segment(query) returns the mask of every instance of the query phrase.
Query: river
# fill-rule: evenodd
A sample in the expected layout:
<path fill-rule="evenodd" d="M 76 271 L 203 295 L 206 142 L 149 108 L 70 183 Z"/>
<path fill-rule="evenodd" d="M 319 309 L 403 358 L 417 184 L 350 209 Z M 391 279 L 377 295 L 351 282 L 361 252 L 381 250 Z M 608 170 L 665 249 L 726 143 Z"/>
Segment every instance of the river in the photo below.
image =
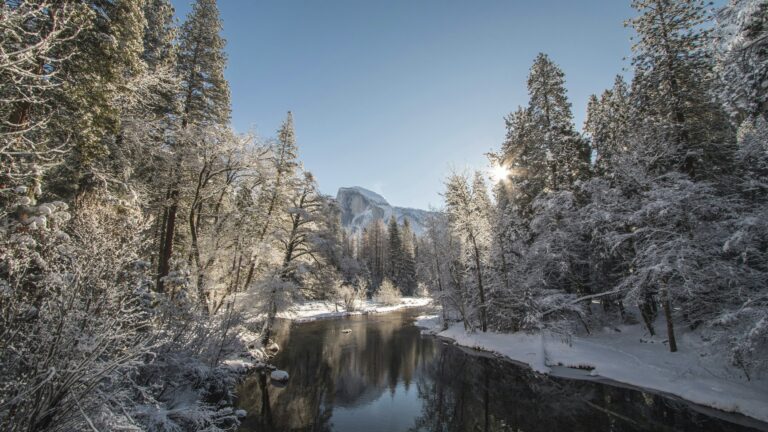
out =
<path fill-rule="evenodd" d="M 412 323 L 419 311 L 412 310 L 304 323 L 278 322 L 275 339 L 282 348 L 272 363 L 291 374 L 287 385 L 271 384 L 268 378 L 254 374 L 238 387 L 239 407 L 249 412 L 240 427 L 240 432 L 299 431 L 381 432 L 415 431 L 508 431 L 513 432 L 590 431 L 743 431 L 766 430 L 766 425 L 741 416 L 726 414 L 653 393 L 610 383 L 578 379 L 555 378 L 534 373 L 529 369 L 506 360 L 464 349 L 432 336 L 423 335 Z"/>

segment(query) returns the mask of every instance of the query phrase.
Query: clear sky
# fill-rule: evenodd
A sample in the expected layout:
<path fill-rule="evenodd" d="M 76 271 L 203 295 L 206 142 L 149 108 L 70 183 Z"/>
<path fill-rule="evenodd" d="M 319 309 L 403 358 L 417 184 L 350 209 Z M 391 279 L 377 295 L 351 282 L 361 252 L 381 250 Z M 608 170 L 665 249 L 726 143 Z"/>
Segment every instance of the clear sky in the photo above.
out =
<path fill-rule="evenodd" d="M 634 14 L 626 0 L 219 0 L 229 61 L 226 73 L 232 90 L 233 125 L 238 132 L 252 130 L 261 136 L 272 137 L 288 110 L 293 111 L 300 154 L 306 168 L 314 173 L 323 192 L 334 195 L 340 186 L 363 186 L 384 195 L 393 205 L 423 208 L 440 205 L 443 180 L 450 170 L 486 167 L 484 154 L 499 147 L 505 135 L 503 116 L 527 102 L 526 76 L 536 53 L 545 51 L 564 71 L 577 127 L 581 129 L 588 96 L 611 86 L 615 76 L 629 66 L 631 32 L 622 23 Z M 190 11 L 191 0 L 172 0 L 181 19 Z"/>

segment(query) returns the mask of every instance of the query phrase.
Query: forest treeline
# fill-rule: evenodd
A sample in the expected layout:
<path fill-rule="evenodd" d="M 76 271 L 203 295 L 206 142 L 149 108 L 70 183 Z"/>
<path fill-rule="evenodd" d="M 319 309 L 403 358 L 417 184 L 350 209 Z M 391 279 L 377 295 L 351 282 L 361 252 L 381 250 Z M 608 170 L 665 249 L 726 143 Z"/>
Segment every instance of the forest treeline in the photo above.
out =
<path fill-rule="evenodd" d="M 290 111 L 273 139 L 235 133 L 230 126 L 230 88 L 224 74 L 227 58 L 216 0 L 197 0 L 183 24 L 177 26 L 169 0 L 7 0 L 0 2 L 0 358 L 0 423 L 6 431 L 73 430 L 225 430 L 238 424 L 232 405 L 237 372 L 221 363 L 228 355 L 249 350 L 258 357 L 260 342 L 267 343 L 277 311 L 300 299 L 328 299 L 351 308 L 375 286 L 350 248 L 335 201 L 319 193 L 314 176 L 301 165 Z M 387 254 L 387 275 L 412 290 L 408 261 L 412 235 L 394 235 L 396 273 Z M 243 322 L 236 294 L 248 291 L 257 302 L 248 306 L 256 321 Z"/>
<path fill-rule="evenodd" d="M 432 215 L 424 235 L 416 237 L 407 221 L 376 222 L 358 238 L 345 234 L 336 202 L 320 193 L 313 175 L 301 165 L 291 113 L 271 139 L 233 132 L 230 123 L 230 90 L 223 73 L 227 62 L 216 0 L 198 0 L 180 27 L 168 0 L 1 0 L 0 9 L 0 425 L 8 431 L 77 430 L 228 430 L 237 425 L 232 393 L 239 373 L 222 360 L 268 342 L 277 312 L 300 299 L 327 299 L 353 309 L 356 300 L 373 295 L 383 300 L 430 291 L 440 300 L 446 318 L 459 317 L 469 329 L 508 331 L 552 329 L 568 334 L 639 317 L 651 333 L 664 333 L 674 351 L 676 324 L 704 330 L 713 347 L 727 349 L 735 366 L 749 375 L 765 369 L 768 330 L 766 178 L 768 174 L 766 107 L 768 87 L 768 1 L 736 0 L 712 17 L 703 1 L 635 0 L 633 75 L 590 101 L 584 135 L 576 132 L 561 70 L 544 54 L 535 59 L 528 82 L 530 103 L 507 116 L 507 139 L 491 160 L 508 172 L 489 195 L 484 175 L 449 177 L 444 211 Z M 249 293 L 256 321 L 242 321 L 242 293 Z M 667 315 L 667 330 L 653 328 L 658 314 Z"/>
<path fill-rule="evenodd" d="M 529 102 L 506 116 L 506 139 L 490 159 L 502 177 L 493 187 L 491 201 L 483 175 L 454 174 L 446 180 L 444 215 L 431 219 L 421 252 L 420 269 L 431 274 L 429 287 L 441 300 L 446 318 L 459 318 L 470 330 L 525 331 L 553 330 L 566 335 L 636 322 L 666 341 L 670 351 L 677 351 L 676 335 L 681 328 L 699 331 L 712 352 L 728 353 L 729 359 L 746 380 L 766 370 L 768 355 L 768 176 L 768 3 L 764 0 L 735 0 L 716 12 L 708 2 L 683 0 L 633 0 L 637 15 L 625 23 L 634 30 L 631 83 L 618 75 L 612 87 L 590 98 L 582 135 L 575 127 L 563 71 L 544 53 L 535 58 L 527 82 Z"/>

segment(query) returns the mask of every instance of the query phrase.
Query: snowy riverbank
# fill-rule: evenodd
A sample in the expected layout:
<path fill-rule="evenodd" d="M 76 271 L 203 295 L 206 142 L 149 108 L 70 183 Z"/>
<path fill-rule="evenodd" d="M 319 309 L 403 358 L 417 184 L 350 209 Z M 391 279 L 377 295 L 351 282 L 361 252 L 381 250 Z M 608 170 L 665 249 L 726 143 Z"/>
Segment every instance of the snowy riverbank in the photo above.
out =
<path fill-rule="evenodd" d="M 439 318 L 433 315 L 419 317 L 415 323 L 440 337 L 451 339 L 459 345 L 496 353 L 518 362 L 525 363 L 539 373 L 572 378 L 579 376 L 572 369 L 580 369 L 592 377 L 601 377 L 631 385 L 674 395 L 694 403 L 745 415 L 768 423 L 768 379 L 748 381 L 735 369 L 726 365 L 726 360 L 719 355 L 703 353 L 698 334 L 681 334 L 678 352 L 671 354 L 661 338 L 649 338 L 640 325 L 622 326 L 617 329 L 606 329 L 586 337 L 573 337 L 569 342 L 556 335 L 516 333 L 512 334 L 488 333 L 466 333 L 461 324 L 455 324 L 441 332 Z"/>
<path fill-rule="evenodd" d="M 297 322 L 306 322 L 325 319 L 339 318 L 348 316 L 390 312 L 408 308 L 421 307 L 426 306 L 431 303 L 432 299 L 428 297 L 403 297 L 397 305 L 386 305 L 369 300 L 365 300 L 358 303 L 355 311 L 347 311 L 340 305 L 333 302 L 317 301 L 311 301 L 299 303 L 292 306 L 287 310 L 278 313 L 278 318 L 288 319 Z"/>

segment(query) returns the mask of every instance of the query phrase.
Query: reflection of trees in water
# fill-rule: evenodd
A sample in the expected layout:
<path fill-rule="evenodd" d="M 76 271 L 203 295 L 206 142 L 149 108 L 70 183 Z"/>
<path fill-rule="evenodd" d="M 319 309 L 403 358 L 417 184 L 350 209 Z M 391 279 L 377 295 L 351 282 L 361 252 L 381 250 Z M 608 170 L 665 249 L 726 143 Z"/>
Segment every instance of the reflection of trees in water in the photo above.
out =
<path fill-rule="evenodd" d="M 423 400 L 422 414 L 415 422 L 412 431 L 524 431 L 529 432 L 542 431 L 694 431 L 749 430 L 699 414 L 691 410 L 685 404 L 647 393 L 578 380 L 554 380 L 502 360 L 468 354 L 459 348 L 445 344 L 439 347 L 434 360 L 419 378 L 417 385 L 419 396 Z"/>
<path fill-rule="evenodd" d="M 462 431 L 575 430 L 572 417 L 578 412 L 579 407 L 568 394 L 556 386 L 547 385 L 546 379 L 538 377 L 531 372 L 496 359 L 470 355 L 453 346 L 443 345 L 435 356 L 435 360 L 417 382 L 419 396 L 423 401 L 422 415 L 416 420 L 413 430 L 434 431 Z M 553 406 L 562 412 L 555 421 L 551 421 Z"/>
<path fill-rule="evenodd" d="M 590 431 L 693 431 L 746 430 L 691 411 L 685 404 L 650 394 L 590 382 L 549 378 L 499 359 L 469 354 L 463 349 L 420 336 L 418 328 L 404 325 L 404 314 L 384 317 L 332 321 L 277 327 L 276 338 L 283 349 L 275 360 L 276 365 L 288 371 L 292 377 L 286 387 L 279 388 L 256 376 L 250 378 L 239 388 L 240 406 L 250 412 L 240 431 L 331 431 L 334 406 L 354 408 L 376 400 L 388 391 L 394 392 L 399 382 L 403 386 L 415 385 L 422 404 L 421 416 L 416 419 L 412 430 L 441 432 L 464 431 L 498 432 L 503 431 Z M 344 328 L 352 329 L 351 334 L 341 334 Z"/>
<path fill-rule="evenodd" d="M 240 406 L 248 411 L 249 415 L 240 431 L 270 430 L 291 431 L 329 431 L 333 406 L 355 407 L 376 400 L 388 389 L 393 392 L 401 380 L 407 388 L 434 355 L 434 341 L 430 338 L 421 338 L 419 328 L 404 325 L 405 314 L 393 314 L 383 319 L 353 319 L 302 324 L 298 326 L 278 325 L 275 338 L 283 349 L 274 360 L 276 365 L 290 372 L 290 382 L 283 388 L 267 385 L 266 389 L 259 385 L 258 376 L 251 377 L 239 388 Z M 352 328 L 351 334 L 341 334 L 343 328 Z M 265 396 L 268 392 L 269 408 L 264 408 Z"/>

